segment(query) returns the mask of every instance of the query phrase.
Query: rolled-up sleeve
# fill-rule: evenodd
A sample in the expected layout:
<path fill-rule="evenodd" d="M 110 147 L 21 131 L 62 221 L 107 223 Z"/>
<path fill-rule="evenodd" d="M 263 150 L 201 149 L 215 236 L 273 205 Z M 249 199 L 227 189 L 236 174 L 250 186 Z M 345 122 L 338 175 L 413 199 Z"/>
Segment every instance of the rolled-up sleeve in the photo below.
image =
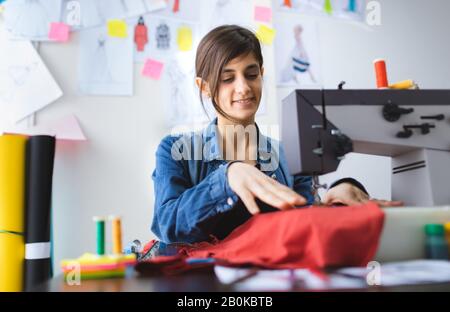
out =
<path fill-rule="evenodd" d="M 222 165 L 197 184 L 193 185 L 189 175 L 189 171 L 184 161 L 173 159 L 171 152 L 173 141 L 166 138 L 160 144 L 156 153 L 156 167 L 152 176 L 154 182 L 155 202 L 152 230 L 162 241 L 167 243 L 178 242 L 185 242 L 189 243 L 207 240 L 214 226 L 221 219 L 217 216 L 231 209 L 239 199 L 228 183 L 227 170 L 230 164 Z"/>
<path fill-rule="evenodd" d="M 314 202 L 314 197 L 312 191 L 312 177 L 306 176 L 294 175 L 294 180 L 293 189 L 307 200 L 307 204 L 305 205 L 312 205 Z"/>

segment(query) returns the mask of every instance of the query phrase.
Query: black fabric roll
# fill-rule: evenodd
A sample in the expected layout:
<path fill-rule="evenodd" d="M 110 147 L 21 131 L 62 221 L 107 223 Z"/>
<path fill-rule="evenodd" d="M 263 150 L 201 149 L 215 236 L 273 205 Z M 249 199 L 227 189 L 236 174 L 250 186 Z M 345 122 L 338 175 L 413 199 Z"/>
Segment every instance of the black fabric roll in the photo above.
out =
<path fill-rule="evenodd" d="M 32 136 L 28 139 L 26 149 L 26 185 L 25 242 L 26 246 L 24 283 L 26 291 L 31 291 L 34 287 L 47 280 L 51 277 L 51 260 L 50 253 L 44 252 L 45 256 L 39 256 L 42 245 L 50 246 L 51 216 L 51 205 L 52 183 L 55 149 L 55 137 L 43 135 L 38 136 Z M 38 252 L 30 253 L 29 250 Z"/>

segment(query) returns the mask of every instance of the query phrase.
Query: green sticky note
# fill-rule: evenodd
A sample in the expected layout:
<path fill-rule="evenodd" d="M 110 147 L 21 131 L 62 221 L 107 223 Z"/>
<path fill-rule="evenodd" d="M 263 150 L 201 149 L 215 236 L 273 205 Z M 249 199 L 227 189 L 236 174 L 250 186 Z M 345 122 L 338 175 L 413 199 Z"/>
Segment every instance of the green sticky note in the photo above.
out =
<path fill-rule="evenodd" d="M 123 20 L 117 19 L 111 19 L 113 20 L 108 20 L 107 24 L 108 34 L 111 37 L 126 38 L 127 36 L 127 25 Z"/>
<path fill-rule="evenodd" d="M 276 32 L 276 30 L 269 27 L 265 25 L 260 25 L 256 33 L 256 35 L 261 42 L 262 43 L 267 45 L 271 45 L 275 36 Z"/>
<path fill-rule="evenodd" d="M 324 11 L 329 14 L 331 15 L 333 11 L 333 9 L 332 5 L 331 0 L 325 0 L 324 5 Z"/>
<path fill-rule="evenodd" d="M 180 51 L 190 51 L 192 48 L 192 29 L 186 26 L 181 26 L 183 27 L 178 28 L 177 39 L 177 43 Z"/>

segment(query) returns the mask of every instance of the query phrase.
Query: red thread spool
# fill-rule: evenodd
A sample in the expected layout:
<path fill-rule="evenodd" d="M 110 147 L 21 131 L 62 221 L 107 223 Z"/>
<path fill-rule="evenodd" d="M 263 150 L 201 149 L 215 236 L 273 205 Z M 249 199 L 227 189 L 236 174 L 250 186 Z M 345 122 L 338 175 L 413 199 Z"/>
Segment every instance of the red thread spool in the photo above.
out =
<path fill-rule="evenodd" d="M 377 88 L 381 89 L 385 89 L 389 88 L 387 75 L 386 64 L 385 60 L 381 59 L 375 59 L 374 62 L 376 76 L 377 84 Z"/>

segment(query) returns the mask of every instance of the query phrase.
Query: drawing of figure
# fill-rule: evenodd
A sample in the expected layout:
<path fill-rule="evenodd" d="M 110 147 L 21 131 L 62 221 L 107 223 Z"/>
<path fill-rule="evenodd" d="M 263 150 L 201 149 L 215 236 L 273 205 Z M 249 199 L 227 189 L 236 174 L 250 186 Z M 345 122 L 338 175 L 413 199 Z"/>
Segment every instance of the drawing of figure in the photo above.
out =
<path fill-rule="evenodd" d="M 10 78 L 14 83 L 16 87 L 24 85 L 30 76 L 33 70 L 38 66 L 38 62 L 34 62 L 32 63 L 27 65 L 23 65 L 19 66 L 20 65 L 10 66 L 8 69 L 8 73 Z"/>
<path fill-rule="evenodd" d="M 91 82 L 98 82 L 102 83 L 113 82 L 113 77 L 111 72 L 108 58 L 106 45 L 107 41 L 104 35 L 100 35 L 97 41 L 97 46 L 92 59 L 93 61 L 90 78 Z"/>
<path fill-rule="evenodd" d="M 43 5 L 40 0 L 24 0 L 14 9 L 18 11 L 13 22 L 8 26 L 15 35 L 24 37 L 31 38 L 47 37 L 49 28 L 49 17 L 48 13 Z"/>
<path fill-rule="evenodd" d="M 166 50 L 170 49 L 170 30 L 168 25 L 163 22 L 157 26 L 156 33 L 156 38 L 157 48 L 162 50 Z"/>
<path fill-rule="evenodd" d="M 302 78 L 307 73 L 314 84 L 316 81 L 313 74 L 310 69 L 311 63 L 307 52 L 302 39 L 303 28 L 300 24 L 295 26 L 293 30 L 295 42 L 295 45 L 281 74 L 281 82 L 289 82 L 293 80 L 296 84 L 301 84 Z"/>
<path fill-rule="evenodd" d="M 183 93 L 183 85 L 186 79 L 186 75 L 182 71 L 178 65 L 176 60 L 172 60 L 167 68 L 167 73 L 169 81 L 170 89 L 170 99 L 171 107 L 170 111 L 169 122 L 172 126 L 180 123 L 180 121 L 188 119 L 189 109 L 188 105 L 186 105 L 186 97 Z"/>

